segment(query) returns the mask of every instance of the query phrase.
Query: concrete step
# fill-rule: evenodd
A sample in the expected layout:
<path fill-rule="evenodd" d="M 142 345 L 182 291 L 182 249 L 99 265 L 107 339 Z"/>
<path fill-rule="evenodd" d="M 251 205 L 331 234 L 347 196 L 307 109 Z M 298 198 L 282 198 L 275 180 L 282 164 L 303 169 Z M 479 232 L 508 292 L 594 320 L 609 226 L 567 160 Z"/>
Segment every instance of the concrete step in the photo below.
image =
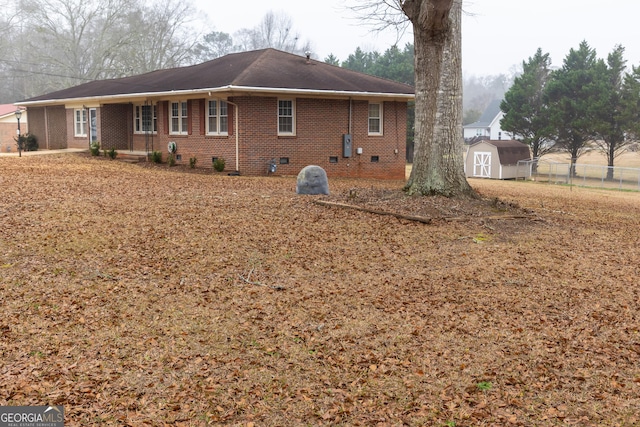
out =
<path fill-rule="evenodd" d="M 117 160 L 129 163 L 135 163 L 146 162 L 147 158 L 146 154 L 137 153 L 119 152 L 118 153 L 116 159 Z"/>

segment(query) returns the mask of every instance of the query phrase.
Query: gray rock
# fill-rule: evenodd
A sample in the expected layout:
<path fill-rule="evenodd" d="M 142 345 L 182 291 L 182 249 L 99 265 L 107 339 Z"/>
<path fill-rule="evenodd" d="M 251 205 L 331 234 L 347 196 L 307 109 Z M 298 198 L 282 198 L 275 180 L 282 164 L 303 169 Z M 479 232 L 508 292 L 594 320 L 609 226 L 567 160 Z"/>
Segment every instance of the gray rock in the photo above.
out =
<path fill-rule="evenodd" d="M 318 166 L 310 165 L 301 170 L 297 177 L 297 183 L 296 194 L 307 194 L 311 195 L 322 194 L 329 195 L 329 190 L 327 174 L 324 169 Z"/>

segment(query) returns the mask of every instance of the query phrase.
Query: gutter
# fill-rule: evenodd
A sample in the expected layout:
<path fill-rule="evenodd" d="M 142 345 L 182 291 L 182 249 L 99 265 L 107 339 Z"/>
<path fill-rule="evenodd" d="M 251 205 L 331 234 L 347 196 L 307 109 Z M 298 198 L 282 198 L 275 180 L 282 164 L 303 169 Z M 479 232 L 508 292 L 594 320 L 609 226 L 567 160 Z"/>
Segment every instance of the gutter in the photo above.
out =
<path fill-rule="evenodd" d="M 174 97 L 198 95 L 233 91 L 236 92 L 244 92 L 250 94 L 282 94 L 320 96 L 334 98 L 351 98 L 356 97 L 369 99 L 373 98 L 410 100 L 415 99 L 415 94 L 399 93 L 383 93 L 355 91 L 298 89 L 257 87 L 228 85 L 216 88 L 204 88 L 172 91 L 133 93 L 98 96 L 92 96 L 72 98 L 64 98 L 30 101 L 25 101 L 14 103 L 17 106 L 29 106 L 48 105 L 55 104 L 59 105 L 74 104 L 85 104 L 91 101 L 103 101 L 102 103 L 109 103 L 104 101 L 112 101 L 115 103 L 124 101 L 129 102 L 135 99 L 143 100 L 150 97 Z"/>

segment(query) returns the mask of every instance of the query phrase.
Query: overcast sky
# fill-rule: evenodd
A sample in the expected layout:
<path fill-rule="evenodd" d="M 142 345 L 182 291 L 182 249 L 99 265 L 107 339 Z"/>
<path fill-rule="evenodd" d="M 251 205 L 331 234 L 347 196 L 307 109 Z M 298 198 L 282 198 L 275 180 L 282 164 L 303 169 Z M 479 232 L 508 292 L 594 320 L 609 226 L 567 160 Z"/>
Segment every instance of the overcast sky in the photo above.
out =
<path fill-rule="evenodd" d="M 463 69 L 466 75 L 492 75 L 509 73 L 534 54 L 538 47 L 551 56 L 553 66 L 560 66 L 571 48 L 577 48 L 583 39 L 597 51 L 598 57 L 605 59 L 617 43 L 625 47 L 625 57 L 630 65 L 640 66 L 640 0 L 464 0 L 463 35 Z M 376 50 L 382 53 L 396 41 L 396 34 L 392 31 L 379 34 L 372 33 L 346 6 L 359 0 L 324 0 L 317 2 L 294 0 L 246 0 L 234 2 L 203 0 L 194 0 L 196 7 L 207 13 L 208 19 L 214 30 L 232 34 L 240 28 L 255 27 L 269 11 L 286 13 L 293 21 L 294 29 L 304 41 L 310 41 L 316 58 L 322 60 L 332 53 L 340 60 L 344 60 L 359 47 L 367 51 Z M 399 42 L 401 47 L 413 40 L 410 33 Z"/>

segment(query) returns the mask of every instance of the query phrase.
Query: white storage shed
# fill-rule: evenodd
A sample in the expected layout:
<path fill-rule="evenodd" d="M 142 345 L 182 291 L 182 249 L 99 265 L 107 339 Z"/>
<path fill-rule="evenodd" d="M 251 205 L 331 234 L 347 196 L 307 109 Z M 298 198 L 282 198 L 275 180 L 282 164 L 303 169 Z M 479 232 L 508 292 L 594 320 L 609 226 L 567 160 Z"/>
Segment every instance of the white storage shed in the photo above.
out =
<path fill-rule="evenodd" d="M 498 179 L 505 179 L 528 178 L 530 175 L 530 169 L 526 166 L 522 165 L 518 166 L 518 162 L 522 160 L 530 160 L 531 156 L 529 148 L 527 145 L 515 140 L 484 140 L 471 145 L 468 148 L 465 163 L 465 173 L 467 177 Z"/>

